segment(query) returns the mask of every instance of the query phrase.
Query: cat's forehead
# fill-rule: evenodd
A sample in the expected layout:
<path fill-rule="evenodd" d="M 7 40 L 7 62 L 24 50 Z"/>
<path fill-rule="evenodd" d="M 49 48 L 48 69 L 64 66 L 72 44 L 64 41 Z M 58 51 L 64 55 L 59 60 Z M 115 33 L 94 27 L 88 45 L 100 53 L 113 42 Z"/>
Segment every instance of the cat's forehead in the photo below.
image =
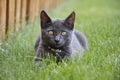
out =
<path fill-rule="evenodd" d="M 57 20 L 53 20 L 52 23 L 52 28 L 57 31 L 66 30 L 65 26 L 64 25 L 64 20 L 56 19 Z"/>
<path fill-rule="evenodd" d="M 53 19 L 52 22 L 54 26 L 62 26 L 63 24 L 63 20 L 59 19 Z"/>

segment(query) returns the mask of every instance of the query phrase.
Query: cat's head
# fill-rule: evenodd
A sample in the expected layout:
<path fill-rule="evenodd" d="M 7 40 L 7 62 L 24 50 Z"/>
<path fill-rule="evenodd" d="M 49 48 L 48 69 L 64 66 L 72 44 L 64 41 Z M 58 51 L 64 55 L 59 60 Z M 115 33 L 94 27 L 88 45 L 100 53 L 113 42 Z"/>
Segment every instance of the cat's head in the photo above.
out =
<path fill-rule="evenodd" d="M 71 42 L 72 38 L 72 34 L 74 27 L 75 16 L 75 12 L 72 12 L 66 19 L 62 20 L 56 19 L 58 20 L 51 20 L 51 19 L 47 14 L 45 11 L 41 11 L 40 15 L 41 23 L 41 29 L 42 43 L 45 45 L 55 48 L 57 48 L 69 45 Z"/>

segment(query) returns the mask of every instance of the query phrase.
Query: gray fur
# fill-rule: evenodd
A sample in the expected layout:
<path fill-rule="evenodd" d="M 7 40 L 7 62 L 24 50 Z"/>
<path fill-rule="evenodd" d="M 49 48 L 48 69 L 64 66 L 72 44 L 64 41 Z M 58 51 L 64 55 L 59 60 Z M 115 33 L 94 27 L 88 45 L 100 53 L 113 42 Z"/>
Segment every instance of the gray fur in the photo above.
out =
<path fill-rule="evenodd" d="M 82 52 L 86 50 L 87 48 L 87 42 L 86 38 L 83 33 L 75 30 L 74 29 L 75 13 L 73 12 L 64 20 L 54 20 L 54 21 L 49 18 L 49 16 L 44 12 L 46 11 L 42 11 L 40 15 L 41 19 L 41 33 L 39 37 L 37 39 L 35 45 L 35 60 L 38 60 L 39 56 L 41 58 L 46 58 L 48 54 L 51 54 L 56 56 L 57 57 L 57 61 L 59 61 L 65 57 L 72 57 L 72 53 L 74 56 L 76 53 L 77 52 Z M 54 31 L 54 35 L 52 36 L 48 34 L 49 29 Z M 63 32 L 64 30 L 67 34 L 64 36 L 61 35 L 62 30 Z M 57 38 L 59 41 L 60 42 L 56 43 L 55 39 Z M 80 54 L 82 53 L 78 53 Z"/>

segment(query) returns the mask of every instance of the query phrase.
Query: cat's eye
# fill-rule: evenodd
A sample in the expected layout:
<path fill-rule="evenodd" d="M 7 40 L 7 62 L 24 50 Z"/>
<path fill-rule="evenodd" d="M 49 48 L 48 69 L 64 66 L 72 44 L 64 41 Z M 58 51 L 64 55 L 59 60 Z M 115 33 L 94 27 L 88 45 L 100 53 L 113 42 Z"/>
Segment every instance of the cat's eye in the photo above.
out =
<path fill-rule="evenodd" d="M 51 30 L 49 31 L 48 32 L 49 35 L 53 35 L 55 33 Z"/>
<path fill-rule="evenodd" d="M 64 36 L 65 34 L 66 36 L 66 32 L 64 30 L 61 34 Z"/>

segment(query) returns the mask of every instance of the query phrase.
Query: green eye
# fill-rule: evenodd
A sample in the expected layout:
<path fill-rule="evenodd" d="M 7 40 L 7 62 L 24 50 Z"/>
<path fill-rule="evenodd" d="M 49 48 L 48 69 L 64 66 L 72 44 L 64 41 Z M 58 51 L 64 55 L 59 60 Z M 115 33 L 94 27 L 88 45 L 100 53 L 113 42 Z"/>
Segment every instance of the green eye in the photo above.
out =
<path fill-rule="evenodd" d="M 48 33 L 49 35 L 53 35 L 55 33 L 53 31 L 49 31 Z"/>
<path fill-rule="evenodd" d="M 65 34 L 66 36 L 66 32 L 64 30 L 61 34 L 64 36 Z"/>

